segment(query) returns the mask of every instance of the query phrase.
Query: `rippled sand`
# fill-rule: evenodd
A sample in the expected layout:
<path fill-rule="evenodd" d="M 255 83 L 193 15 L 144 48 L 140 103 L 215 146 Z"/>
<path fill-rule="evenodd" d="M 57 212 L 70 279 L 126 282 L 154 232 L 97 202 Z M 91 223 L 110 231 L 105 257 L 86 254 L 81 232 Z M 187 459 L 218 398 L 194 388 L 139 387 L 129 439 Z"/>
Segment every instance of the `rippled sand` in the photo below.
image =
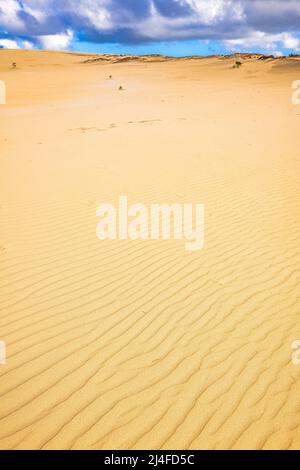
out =
<path fill-rule="evenodd" d="M 291 105 L 291 82 L 300 78 L 300 59 L 260 60 L 258 56 L 243 57 L 241 69 L 232 68 L 237 57 L 170 60 L 163 57 L 100 57 L 75 54 L 0 50 L 0 77 L 7 85 L 7 106 L 0 106 L 0 291 L 1 297 L 0 340 L 7 342 L 7 365 L 0 365 L 0 449 L 300 449 L 300 367 L 291 362 L 291 343 L 300 337 L 299 239 L 300 231 L 300 106 Z M 182 241 L 99 241 L 96 236 L 96 210 L 101 201 L 116 204 L 120 194 L 127 195 L 130 203 L 205 203 L 205 245 L 202 251 L 186 252 Z"/>

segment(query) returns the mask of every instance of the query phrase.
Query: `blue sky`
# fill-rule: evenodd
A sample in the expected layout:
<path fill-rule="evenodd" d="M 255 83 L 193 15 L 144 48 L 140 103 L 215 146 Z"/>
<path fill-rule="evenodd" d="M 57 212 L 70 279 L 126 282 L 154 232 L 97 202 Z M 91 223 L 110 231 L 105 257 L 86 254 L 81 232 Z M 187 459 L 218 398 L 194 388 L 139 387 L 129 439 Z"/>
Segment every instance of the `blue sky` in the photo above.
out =
<path fill-rule="evenodd" d="M 238 52 L 259 52 L 276 55 L 300 53 L 300 0 L 62 0 L 0 0 L 0 48 L 27 48 L 103 53 L 132 54 L 163 54 L 175 56 L 194 55 L 203 55 Z"/>
<path fill-rule="evenodd" d="M 72 49 L 81 52 L 93 52 L 119 54 L 135 54 L 139 55 L 144 54 L 160 54 L 174 56 L 199 55 L 203 55 L 220 54 L 225 52 L 221 44 L 215 41 L 206 42 L 197 40 L 178 40 L 176 41 L 154 41 L 143 43 L 132 44 L 112 43 L 105 43 L 97 44 L 81 41 L 75 41 L 72 46 Z"/>

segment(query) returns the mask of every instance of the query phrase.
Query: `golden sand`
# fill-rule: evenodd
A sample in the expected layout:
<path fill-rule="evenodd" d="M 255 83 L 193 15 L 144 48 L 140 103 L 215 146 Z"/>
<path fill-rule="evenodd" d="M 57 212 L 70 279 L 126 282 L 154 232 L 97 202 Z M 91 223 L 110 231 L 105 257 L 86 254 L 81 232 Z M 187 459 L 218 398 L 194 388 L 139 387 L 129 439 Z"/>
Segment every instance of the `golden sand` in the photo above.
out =
<path fill-rule="evenodd" d="M 300 107 L 291 103 L 291 82 L 300 79 L 300 59 L 261 59 L 257 56 L 243 56 L 241 68 L 232 68 L 237 57 L 222 57 L 181 59 L 98 56 L 49 52 L 0 50 L 0 78 L 7 84 L 7 105 L 0 107 L 0 200 L 1 222 L 0 245 L 0 340 L 7 342 L 7 365 L 0 365 L 0 449 L 300 449 L 300 367 L 291 362 L 291 343 L 300 337 L 299 239 L 300 231 Z M 101 201 L 116 204 L 120 194 L 127 195 L 131 203 L 203 203 L 205 207 L 205 245 L 201 251 L 185 252 L 181 241 L 99 241 L 96 235 L 96 210 Z"/>

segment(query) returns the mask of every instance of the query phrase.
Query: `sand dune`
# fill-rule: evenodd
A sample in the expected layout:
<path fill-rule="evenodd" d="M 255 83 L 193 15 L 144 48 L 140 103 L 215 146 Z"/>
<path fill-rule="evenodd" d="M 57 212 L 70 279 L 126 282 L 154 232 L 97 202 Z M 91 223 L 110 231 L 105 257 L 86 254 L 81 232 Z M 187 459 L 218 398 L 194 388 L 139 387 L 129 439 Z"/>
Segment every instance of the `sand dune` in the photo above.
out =
<path fill-rule="evenodd" d="M 300 107 L 291 103 L 291 82 L 300 78 L 300 58 L 267 58 L 257 55 L 206 58 L 122 57 L 46 52 L 0 50 L 0 77 L 7 85 L 7 106 L 0 106 L 0 204 L 2 227 L 0 234 L 0 340 L 7 342 L 7 365 L 0 365 L 0 449 L 300 449 L 300 367 L 291 363 L 291 342 L 300 338 L 299 303 L 300 168 L 299 147 Z M 205 203 L 205 245 L 202 251 L 186 252 L 180 241 L 100 241 L 96 236 L 96 210 L 101 201 L 116 204 L 120 194 L 126 194 L 132 203 Z M 244 63 L 239 69 L 232 68 L 237 59 Z"/>

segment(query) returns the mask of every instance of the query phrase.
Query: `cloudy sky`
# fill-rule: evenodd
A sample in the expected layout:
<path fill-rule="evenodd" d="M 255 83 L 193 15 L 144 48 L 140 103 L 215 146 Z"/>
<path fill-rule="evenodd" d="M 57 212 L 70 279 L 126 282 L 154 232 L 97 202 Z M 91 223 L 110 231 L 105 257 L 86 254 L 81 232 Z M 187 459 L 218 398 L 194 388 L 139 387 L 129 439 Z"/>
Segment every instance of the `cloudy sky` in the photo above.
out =
<path fill-rule="evenodd" d="M 160 53 L 172 55 L 184 55 L 226 53 L 241 51 L 254 51 L 277 55 L 296 53 L 300 53 L 300 0 L 0 0 L 0 48 L 30 48 L 122 53 Z"/>

